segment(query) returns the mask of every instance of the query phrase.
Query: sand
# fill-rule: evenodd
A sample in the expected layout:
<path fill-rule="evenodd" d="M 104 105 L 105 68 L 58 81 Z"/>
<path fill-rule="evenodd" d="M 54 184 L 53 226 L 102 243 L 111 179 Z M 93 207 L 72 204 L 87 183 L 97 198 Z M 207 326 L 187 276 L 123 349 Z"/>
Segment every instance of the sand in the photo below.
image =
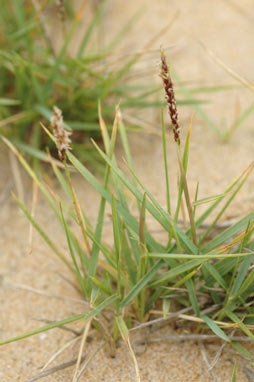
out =
<path fill-rule="evenodd" d="M 171 28 L 159 39 L 155 49 L 161 44 L 165 47 L 173 47 L 166 51 L 169 59 L 177 70 L 182 80 L 205 85 L 240 84 L 212 60 L 200 45 L 200 40 L 233 70 L 249 81 L 254 82 L 252 59 L 254 41 L 252 8 L 254 3 L 250 0 L 242 0 L 240 5 L 235 1 L 184 0 L 180 2 L 164 0 L 151 1 L 145 0 L 124 2 L 109 0 L 103 24 L 104 38 L 101 43 L 106 44 L 125 22 L 141 7 L 144 14 L 116 51 L 119 55 L 138 51 L 165 25 L 177 14 L 177 18 Z M 29 245 L 29 224 L 10 196 L 12 190 L 22 196 L 22 188 L 18 190 L 8 152 L 2 144 L 0 150 L 0 182 L 1 230 L 0 241 L 1 247 L 0 338 L 9 338 L 37 328 L 43 324 L 33 319 L 58 320 L 84 311 L 86 307 L 82 303 L 45 296 L 23 289 L 27 286 L 51 295 L 69 298 L 80 298 L 75 289 L 67 283 L 65 279 L 72 280 L 68 270 L 52 253 L 34 231 L 31 253 Z M 222 143 L 196 116 L 193 123 L 188 178 L 192 196 L 198 180 L 200 184 L 200 198 L 220 193 L 253 160 L 254 144 L 253 114 L 235 133 L 228 143 Z M 193 341 L 162 341 L 148 344 L 144 352 L 137 355 L 142 381 L 205 381 L 230 381 L 234 362 L 237 361 L 237 382 L 249 381 L 245 368 L 248 362 L 229 352 L 230 348 L 225 348 L 213 370 L 213 375 L 209 374 L 200 345 Z M 53 353 L 73 337 L 72 333 L 57 329 L 0 348 L 0 382 L 24 381 L 39 373 L 40 369 Z M 137 174 L 161 204 L 165 207 L 161 141 L 159 133 L 159 119 L 158 112 L 149 113 L 137 112 L 149 134 L 131 133 L 130 140 Z M 104 349 L 99 350 L 90 363 L 80 381 L 128 382 L 136 380 L 133 364 L 125 346 L 121 345 L 116 352 L 116 356 L 113 360 Z M 208 95 L 207 99 L 212 100 L 205 108 L 222 129 L 230 127 L 234 121 L 236 109 L 244 110 L 253 100 L 253 93 L 249 88 L 244 88 Z M 223 217 L 224 221 L 241 217 L 254 210 L 254 179 L 252 174 L 234 202 Z M 67 250 L 63 232 L 40 194 L 35 216 L 62 249 Z M 78 175 L 74 175 L 73 180 L 82 204 L 91 220 L 95 220 L 99 197 Z M 150 82 L 157 81 L 156 53 L 142 59 L 135 71 L 144 71 L 146 79 Z M 175 151 L 172 137 L 168 135 L 169 168 L 171 185 L 176 183 Z M 42 379 L 47 382 L 58 381 L 64 382 L 71 381 L 74 369 L 72 367 Z M 25 204 L 31 208 L 32 187 L 29 179 L 20 167 Z M 77 355 L 78 347 L 77 343 L 65 351 L 53 365 L 71 360 Z M 191 114 L 190 108 L 182 107 L 179 111 L 184 137 Z M 220 342 L 205 344 L 205 351 L 211 363 L 219 348 Z M 165 328 L 148 334 L 155 338 L 176 333 L 169 323 Z M 96 334 L 86 348 L 87 358 L 100 345 L 100 339 Z M 177 333 L 189 333 L 189 328 L 181 325 Z M 123 117 L 128 121 L 132 112 L 127 110 Z M 104 235 L 110 235 L 110 227 L 106 225 Z M 118 157 L 121 162 L 121 147 L 118 146 Z M 80 329 L 76 324 L 71 326 Z"/>

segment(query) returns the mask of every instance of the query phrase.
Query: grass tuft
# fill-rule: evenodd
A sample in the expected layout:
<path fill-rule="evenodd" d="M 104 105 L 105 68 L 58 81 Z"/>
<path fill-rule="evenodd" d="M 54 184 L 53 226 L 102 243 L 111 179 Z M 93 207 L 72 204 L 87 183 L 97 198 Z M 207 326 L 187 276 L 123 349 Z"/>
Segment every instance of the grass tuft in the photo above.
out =
<path fill-rule="evenodd" d="M 129 349 L 135 366 L 137 381 L 140 379 L 137 361 L 131 346 L 129 333 L 136 320 L 145 325 L 154 320 L 155 312 L 163 319 L 170 317 L 179 318 L 196 325 L 197 332 L 202 335 L 212 331 L 219 339 L 233 346 L 240 354 L 254 358 L 243 345 L 236 340 L 232 340 L 232 335 L 236 330 L 245 334 L 249 339 L 253 340 L 253 316 L 254 274 L 253 270 L 254 252 L 254 215 L 253 213 L 217 231 L 217 223 L 253 171 L 254 163 L 250 164 L 227 188 L 218 195 L 198 201 L 196 189 L 195 201 L 191 201 L 187 181 L 187 166 L 189 154 L 190 128 L 182 151 L 178 128 L 174 132 L 179 168 L 180 180 L 178 188 L 178 199 L 175 206 L 172 201 L 168 176 L 165 125 L 162 117 L 162 138 L 166 184 L 167 209 L 163 208 L 136 175 L 126 133 L 118 105 L 112 128 L 108 129 L 99 104 L 99 120 L 104 146 L 104 150 L 93 141 L 94 146 L 105 165 L 103 182 L 99 181 L 81 161 L 66 146 L 65 154 L 66 159 L 63 171 L 52 162 L 53 170 L 68 198 L 71 206 L 58 195 L 52 194 L 14 146 L 5 137 L 3 140 L 15 154 L 46 198 L 63 228 L 70 254 L 62 254 L 54 243 L 36 222 L 22 202 L 17 200 L 19 205 L 33 226 L 43 238 L 52 250 L 68 267 L 75 276 L 79 289 L 90 306 L 90 312 L 67 318 L 14 338 L 0 341 L 2 345 L 76 321 L 87 322 L 86 328 L 93 326 L 101 332 L 106 342 L 113 344 L 121 336 Z M 72 171 L 77 171 L 101 196 L 96 224 L 93 226 L 79 202 L 72 183 L 70 167 L 66 160 L 70 161 Z M 128 178 L 120 168 L 115 155 L 115 147 L 118 131 L 121 139 L 130 173 Z M 104 241 L 103 232 L 106 216 L 106 206 L 111 212 L 113 243 L 110 247 Z M 165 239 L 160 241 L 150 232 L 146 220 L 147 215 L 151 215 L 165 233 Z M 185 203 L 189 214 L 189 222 L 187 227 L 182 227 L 179 221 L 180 207 L 181 203 Z M 78 359 L 79 365 L 88 330 L 85 330 Z M 129 194 L 136 200 L 136 210 L 130 209 Z M 203 213 L 199 213 L 199 204 L 209 204 Z M 215 218 L 210 215 L 218 211 Z M 81 233 L 81 238 L 77 234 L 78 229 Z M 75 376 L 79 375 L 77 366 Z"/>

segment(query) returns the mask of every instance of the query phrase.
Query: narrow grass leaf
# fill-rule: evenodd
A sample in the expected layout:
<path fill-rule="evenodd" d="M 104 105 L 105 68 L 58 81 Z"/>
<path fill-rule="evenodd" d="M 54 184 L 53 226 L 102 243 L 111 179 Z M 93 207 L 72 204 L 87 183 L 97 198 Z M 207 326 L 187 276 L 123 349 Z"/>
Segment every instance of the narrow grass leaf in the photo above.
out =
<path fill-rule="evenodd" d="M 135 370 L 136 374 L 136 378 L 137 382 L 141 382 L 139 369 L 137 361 L 133 350 L 130 343 L 129 336 L 128 328 L 127 327 L 122 316 L 117 316 L 116 319 L 117 325 L 121 334 L 121 335 L 129 350 L 134 363 Z"/>
<path fill-rule="evenodd" d="M 138 282 L 130 291 L 125 298 L 121 301 L 120 306 L 120 308 L 123 308 L 132 302 L 133 300 L 139 293 L 148 283 L 154 276 L 163 265 L 165 263 L 161 260 L 160 260 L 144 275 L 142 279 L 138 281 Z"/>
<path fill-rule="evenodd" d="M 201 315 L 202 319 L 206 322 L 209 327 L 216 335 L 222 339 L 227 342 L 231 342 L 231 340 L 229 338 L 221 328 L 212 320 L 207 316 L 205 315 Z"/>
<path fill-rule="evenodd" d="M 0 342 L 0 345 L 2 345 L 20 340 L 46 331 L 49 330 L 65 325 L 72 322 L 79 321 L 85 322 L 95 317 L 96 316 L 107 306 L 113 302 L 117 299 L 117 296 L 113 295 L 105 300 L 96 307 L 87 313 L 71 316 L 63 320 L 55 322 L 35 330 L 16 337 Z"/>
<path fill-rule="evenodd" d="M 251 213 L 239 221 L 229 228 L 224 231 L 215 238 L 209 241 L 207 245 L 203 247 L 202 251 L 205 252 L 209 252 L 213 250 L 215 248 L 222 244 L 227 240 L 231 238 L 237 233 L 245 228 L 248 223 L 249 219 L 254 219 L 254 213 Z"/>
<path fill-rule="evenodd" d="M 184 274 L 184 272 L 186 272 L 200 265 L 206 261 L 205 259 L 195 259 L 197 260 L 192 260 L 185 262 L 185 263 L 175 267 L 157 277 L 156 280 L 151 283 L 150 286 L 155 286 L 159 284 L 163 283 L 172 279 L 174 279 L 180 275 Z M 162 261 L 161 259 L 160 262 Z"/>
<path fill-rule="evenodd" d="M 236 375 L 236 363 L 234 363 L 234 365 L 232 377 L 231 382 L 237 382 Z"/>
<path fill-rule="evenodd" d="M 43 239 L 53 251 L 67 266 L 72 272 L 75 272 L 74 268 L 72 267 L 70 262 L 66 258 L 53 243 L 47 235 L 43 230 L 35 221 L 31 215 L 22 203 L 17 199 L 15 195 L 13 195 L 15 200 L 28 219 L 32 224 L 33 226 L 41 236 Z"/>
<path fill-rule="evenodd" d="M 226 311 L 227 316 L 237 325 L 235 326 L 241 328 L 242 331 L 249 337 L 254 341 L 254 335 L 240 319 L 237 315 L 228 309 Z"/>
<path fill-rule="evenodd" d="M 194 311 L 197 317 L 201 316 L 200 315 L 200 311 L 197 297 L 193 280 L 192 279 L 188 279 L 186 282 L 186 286 L 189 296 L 190 301 L 192 305 Z"/>

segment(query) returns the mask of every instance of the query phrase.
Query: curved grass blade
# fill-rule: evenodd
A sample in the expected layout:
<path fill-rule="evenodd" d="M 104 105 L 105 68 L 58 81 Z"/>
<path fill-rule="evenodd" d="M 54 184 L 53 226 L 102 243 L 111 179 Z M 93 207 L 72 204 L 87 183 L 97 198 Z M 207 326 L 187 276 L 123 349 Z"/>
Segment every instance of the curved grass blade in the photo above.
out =
<path fill-rule="evenodd" d="M 216 335 L 222 339 L 227 342 L 231 342 L 231 340 L 229 338 L 219 326 L 212 320 L 206 315 L 202 315 L 202 319 L 206 322 L 209 327 Z"/>
<path fill-rule="evenodd" d="M 60 327 L 69 323 L 77 321 L 81 321 L 84 322 L 93 318 L 97 315 L 107 306 L 113 302 L 117 299 L 117 296 L 113 295 L 105 300 L 100 304 L 96 307 L 87 313 L 83 314 L 74 315 L 67 318 L 50 324 L 22 335 L 0 342 L 0 345 L 4 345 L 10 343 L 41 333 L 55 328 Z"/>
<path fill-rule="evenodd" d="M 13 195 L 15 200 L 28 219 L 32 224 L 37 231 L 41 236 L 43 239 L 54 252 L 67 266 L 71 271 L 75 273 L 75 271 L 73 267 L 72 267 L 70 263 L 66 258 L 53 243 L 42 229 L 35 221 L 31 215 L 21 202 L 17 199 L 15 195 Z"/>

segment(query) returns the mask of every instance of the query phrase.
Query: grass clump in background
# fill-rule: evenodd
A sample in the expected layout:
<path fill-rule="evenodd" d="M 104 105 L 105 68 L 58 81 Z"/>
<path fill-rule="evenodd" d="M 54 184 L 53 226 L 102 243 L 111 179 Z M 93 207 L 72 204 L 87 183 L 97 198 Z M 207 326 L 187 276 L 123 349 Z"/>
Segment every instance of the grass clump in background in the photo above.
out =
<path fill-rule="evenodd" d="M 143 51 L 136 54 L 119 57 L 113 55 L 115 49 L 138 19 L 140 12 L 135 15 L 104 48 L 96 49 L 92 43 L 95 32 L 99 32 L 104 15 L 106 0 L 97 3 L 93 17 L 86 27 L 80 42 L 73 51 L 72 46 L 83 20 L 82 16 L 87 5 L 85 0 L 80 3 L 80 9 L 74 10 L 72 1 L 38 1 L 12 0 L 2 4 L 0 19 L 0 39 L 1 43 L 0 56 L 0 133 L 13 142 L 23 153 L 27 153 L 40 160 L 47 160 L 44 149 L 48 144 L 53 152 L 54 145 L 41 132 L 39 121 L 47 122 L 51 119 L 53 105 L 57 105 L 63 111 L 65 118 L 65 127 L 73 133 L 73 148 L 80 160 L 94 165 L 99 157 L 91 144 L 90 137 L 100 140 L 100 127 L 98 121 L 97 106 L 99 98 L 104 105 L 102 114 L 108 121 L 113 120 L 115 100 L 121 99 L 121 108 L 144 108 L 161 105 L 161 101 L 151 100 L 151 96 L 157 93 L 159 88 L 148 81 L 136 83 L 140 74 L 132 74 L 133 83 L 126 80 L 132 68 L 149 50 L 159 37 L 169 29 L 176 17 L 144 46 Z M 253 105 L 248 106 L 236 119 L 231 127 L 223 132 L 203 109 L 202 104 L 208 102 L 203 96 L 210 93 L 232 88 L 232 86 L 206 87 L 187 87 L 172 68 L 174 77 L 177 81 L 178 106 L 187 105 L 191 106 L 202 121 L 222 140 L 227 141 L 236 129 L 253 113 Z M 50 34 L 48 16 L 50 12 L 50 6 L 57 29 L 62 30 L 62 37 L 58 48 L 53 44 L 55 37 Z M 128 128 L 137 126 L 141 121 L 130 118 Z M 143 121 L 146 128 L 150 121 Z"/>
<path fill-rule="evenodd" d="M 96 44 L 91 44 L 94 38 L 94 33 L 100 31 L 106 0 L 99 2 L 95 8 L 94 15 L 85 28 L 80 44 L 76 44 L 76 53 L 72 48 L 78 30 L 83 22 L 82 17 L 87 5 L 86 1 L 82 1 L 79 9 L 75 12 L 71 1 L 60 1 L 56 3 L 49 1 L 41 2 L 36 0 L 30 1 L 11 0 L 2 4 L 0 18 L 0 65 L 1 69 L 0 78 L 0 132 L 14 143 L 23 153 L 27 153 L 41 160 L 47 160 L 44 151 L 45 146 L 52 143 L 41 132 L 39 121 L 50 121 L 52 107 L 56 104 L 65 114 L 65 127 L 74 132 L 73 146 L 80 159 L 89 162 L 95 162 L 89 137 L 100 138 L 97 109 L 98 99 L 105 104 L 103 111 L 105 117 L 113 121 L 114 106 L 116 97 L 122 99 L 122 107 L 132 107 L 134 103 L 131 84 L 126 85 L 121 81 L 141 55 L 128 57 L 116 65 L 108 65 L 107 60 L 137 19 L 138 13 L 126 24 L 105 48 L 96 50 Z M 55 36 L 50 35 L 48 15 L 50 6 L 55 19 L 56 30 L 62 28 L 62 39 L 59 43 L 59 47 L 54 46 Z M 148 89 L 143 85 L 133 87 L 138 93 L 139 102 L 144 101 L 143 106 L 148 107 L 150 103 L 145 101 Z"/>
<path fill-rule="evenodd" d="M 230 344 L 242 355 L 253 361 L 253 356 L 243 344 L 246 340 L 253 341 L 253 296 L 254 214 L 252 213 L 218 232 L 218 222 L 247 179 L 254 167 L 253 162 L 219 195 L 199 200 L 197 187 L 194 201 L 190 200 L 187 179 L 187 172 L 190 138 L 190 128 L 184 146 L 180 139 L 180 131 L 173 87 L 165 56 L 162 51 L 161 76 L 163 80 L 168 108 L 172 123 L 178 161 L 180 178 L 177 205 L 173 210 L 168 177 L 168 171 L 165 127 L 162 114 L 162 138 L 166 184 L 167 208 L 161 206 L 136 175 L 124 126 L 118 106 L 110 136 L 99 106 L 99 120 L 104 146 L 104 151 L 93 141 L 95 147 L 105 164 L 104 179 L 101 183 L 69 149 L 69 137 L 65 132 L 61 112 L 55 107 L 51 125 L 54 135 L 45 128 L 46 132 L 56 144 L 65 167 L 63 174 L 54 164 L 53 170 L 73 206 L 71 207 L 57 195 L 52 195 L 30 166 L 9 141 L 3 138 L 6 144 L 12 149 L 45 196 L 64 230 L 69 249 L 69 256 L 59 251 L 55 243 L 37 223 L 23 204 L 17 200 L 20 207 L 45 241 L 76 277 L 78 288 L 91 308 L 87 312 L 72 316 L 9 340 L 1 341 L 5 344 L 76 321 L 85 322 L 81 337 L 81 344 L 74 377 L 75 382 L 83 370 L 81 365 L 82 353 L 91 325 L 99 330 L 105 342 L 110 344 L 112 350 L 121 335 L 132 354 L 138 382 L 140 379 L 138 365 L 130 341 L 129 330 L 153 324 L 159 314 L 160 318 L 182 319 L 196 324 L 196 338 L 205 334 L 217 337 Z M 70 169 L 75 169 L 101 196 L 96 225 L 92 225 L 79 202 L 72 184 Z M 105 222 L 105 211 L 107 204 L 111 210 L 114 245 L 110 246 L 103 241 L 103 226 Z M 119 167 L 114 152 L 117 134 L 121 139 L 130 176 L 126 176 Z M 164 242 L 158 241 L 150 232 L 147 223 L 148 215 L 165 231 L 167 238 Z M 188 228 L 183 228 L 179 221 L 179 216 L 184 202 L 189 216 Z M 132 212 L 126 190 L 135 198 L 137 209 Z M 82 233 L 79 237 L 69 222 L 70 218 Z M 203 213 L 198 213 L 199 204 L 209 204 Z"/>

